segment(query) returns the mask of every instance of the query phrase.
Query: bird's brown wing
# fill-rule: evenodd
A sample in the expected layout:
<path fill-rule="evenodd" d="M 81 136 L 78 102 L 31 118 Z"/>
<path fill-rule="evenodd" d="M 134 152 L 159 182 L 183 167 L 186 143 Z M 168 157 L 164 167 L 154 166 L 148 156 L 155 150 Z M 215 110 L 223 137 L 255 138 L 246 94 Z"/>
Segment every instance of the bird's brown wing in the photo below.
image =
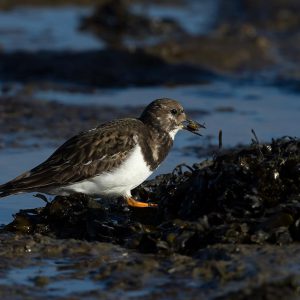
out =
<path fill-rule="evenodd" d="M 45 161 L 31 170 L 22 174 L 8 183 L 0 186 L 0 198 L 11 194 L 28 191 L 37 191 L 49 188 L 62 186 L 84 180 L 118 167 L 136 145 L 137 141 L 138 131 L 142 128 L 143 124 L 139 121 L 135 119 L 123 119 L 104 124 L 94 129 L 79 134 L 68 140 L 61 146 Z"/>

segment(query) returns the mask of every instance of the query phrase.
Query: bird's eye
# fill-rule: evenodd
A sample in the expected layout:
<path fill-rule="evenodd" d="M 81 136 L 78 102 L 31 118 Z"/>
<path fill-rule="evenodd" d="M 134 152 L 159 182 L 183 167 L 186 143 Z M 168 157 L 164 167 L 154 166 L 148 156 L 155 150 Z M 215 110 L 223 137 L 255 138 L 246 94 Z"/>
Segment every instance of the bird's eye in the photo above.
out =
<path fill-rule="evenodd" d="M 179 112 L 175 109 L 172 109 L 171 112 L 174 116 L 175 115 Z"/>

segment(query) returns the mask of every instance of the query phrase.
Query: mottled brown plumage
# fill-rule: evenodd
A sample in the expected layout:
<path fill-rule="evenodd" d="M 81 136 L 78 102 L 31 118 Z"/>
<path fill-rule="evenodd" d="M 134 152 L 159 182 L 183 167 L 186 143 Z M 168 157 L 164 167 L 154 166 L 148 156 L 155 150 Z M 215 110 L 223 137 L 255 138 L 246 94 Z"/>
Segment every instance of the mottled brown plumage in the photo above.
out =
<path fill-rule="evenodd" d="M 164 159 L 172 146 L 173 142 L 170 132 L 179 130 L 183 128 L 182 122 L 186 120 L 185 114 L 181 105 L 174 100 L 168 99 L 160 99 L 151 103 L 144 111 L 139 119 L 130 118 L 117 120 L 106 123 L 88 131 L 83 132 L 73 137 L 67 141 L 61 146 L 45 161 L 31 170 L 22 174 L 9 182 L 0 186 L 0 197 L 22 192 L 29 192 L 36 191 L 49 193 L 53 190 L 76 183 L 91 179 L 98 175 L 105 174 L 118 169 L 122 164 L 130 155 L 135 148 L 139 143 L 144 160 L 151 171 L 155 170 Z"/>

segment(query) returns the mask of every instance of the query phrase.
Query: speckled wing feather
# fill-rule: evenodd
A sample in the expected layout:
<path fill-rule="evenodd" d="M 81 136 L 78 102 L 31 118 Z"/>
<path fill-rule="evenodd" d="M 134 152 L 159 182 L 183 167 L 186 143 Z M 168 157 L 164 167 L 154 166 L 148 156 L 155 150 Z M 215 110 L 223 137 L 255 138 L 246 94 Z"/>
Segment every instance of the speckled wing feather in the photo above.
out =
<path fill-rule="evenodd" d="M 0 187 L 0 197 L 6 196 L 10 194 L 27 191 L 37 191 L 53 187 L 62 186 L 84 180 L 108 171 L 118 167 L 134 147 L 136 145 L 138 133 L 144 126 L 142 122 L 136 119 L 122 119 L 101 125 L 94 129 L 79 134 L 68 140 L 51 155 L 47 160 L 31 170 L 22 174 L 16 178 Z"/>

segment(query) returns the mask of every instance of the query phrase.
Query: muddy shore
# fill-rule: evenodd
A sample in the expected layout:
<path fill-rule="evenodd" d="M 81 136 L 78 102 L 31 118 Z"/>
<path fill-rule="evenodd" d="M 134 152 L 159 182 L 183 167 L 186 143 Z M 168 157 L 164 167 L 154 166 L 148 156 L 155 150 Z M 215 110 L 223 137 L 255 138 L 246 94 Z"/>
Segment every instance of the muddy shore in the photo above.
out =
<path fill-rule="evenodd" d="M 299 295 L 299 269 L 293 268 L 290 257 L 295 261 L 299 261 L 299 245 L 277 246 L 235 245 L 215 245 L 199 251 L 194 257 L 190 257 L 178 255 L 168 256 L 145 254 L 141 255 L 110 244 L 96 242 L 92 243 L 75 240 L 57 240 L 38 235 L 31 236 L 11 235 L 1 235 L 1 260 L 0 271 L 6 273 L 11 267 L 25 269 L 29 266 L 34 266 L 38 270 L 46 266 L 52 261 L 62 275 L 48 275 L 32 273 L 30 281 L 22 284 L 15 284 L 13 289 L 2 280 L 1 285 L 1 299 L 48 299 L 52 297 L 56 299 L 97 299 L 101 297 L 105 299 L 146 299 L 208 299 L 296 299 Z M 59 280 L 71 284 L 78 285 L 80 281 L 92 283 L 91 291 L 84 291 L 72 292 L 65 296 L 58 296 L 60 290 L 53 284 Z"/>
<path fill-rule="evenodd" d="M 200 67 L 183 64 L 170 64 L 158 57 L 139 51 L 131 52 L 127 50 L 103 50 L 101 51 L 92 51 L 76 53 L 70 52 L 50 52 L 44 51 L 37 53 L 19 52 L 10 54 L 0 53 L 0 79 L 5 81 L 10 80 L 22 82 L 53 82 L 70 83 L 98 87 L 108 87 L 143 86 L 184 84 L 201 83 L 207 82 L 214 77 L 212 72 Z"/>

